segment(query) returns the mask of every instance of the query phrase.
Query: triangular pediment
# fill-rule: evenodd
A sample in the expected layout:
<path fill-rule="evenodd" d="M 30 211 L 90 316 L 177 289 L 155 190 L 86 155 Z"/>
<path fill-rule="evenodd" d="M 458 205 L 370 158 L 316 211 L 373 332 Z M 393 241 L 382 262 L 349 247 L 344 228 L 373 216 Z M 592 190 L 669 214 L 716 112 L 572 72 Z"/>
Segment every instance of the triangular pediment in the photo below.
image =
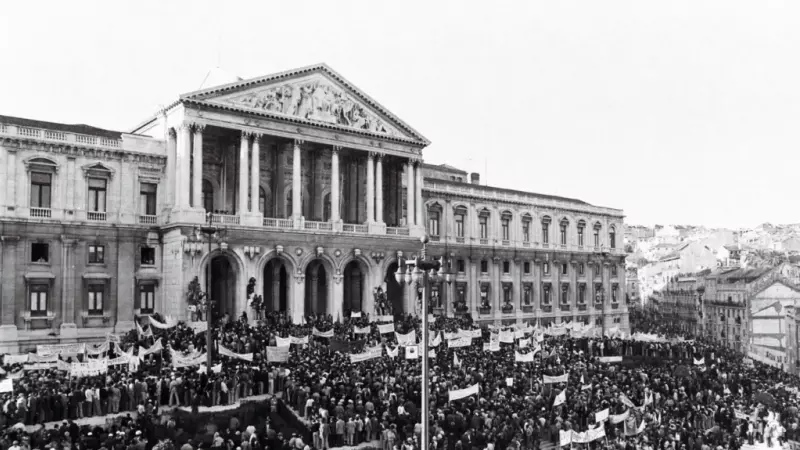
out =
<path fill-rule="evenodd" d="M 340 128 L 357 132 L 413 141 L 425 145 L 429 144 L 425 138 L 324 64 L 273 75 L 228 84 L 186 94 L 181 98 L 212 106 L 233 109 L 329 127 Z"/>

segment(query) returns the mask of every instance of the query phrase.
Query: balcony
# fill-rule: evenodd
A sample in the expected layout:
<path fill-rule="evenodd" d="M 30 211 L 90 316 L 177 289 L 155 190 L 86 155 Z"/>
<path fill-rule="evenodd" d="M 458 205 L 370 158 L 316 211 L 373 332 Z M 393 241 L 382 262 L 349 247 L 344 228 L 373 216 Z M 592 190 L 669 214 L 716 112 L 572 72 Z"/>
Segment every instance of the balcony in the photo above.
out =
<path fill-rule="evenodd" d="M 552 305 L 542 305 L 541 308 L 543 312 L 548 313 L 552 313 L 553 308 Z"/>
<path fill-rule="evenodd" d="M 534 312 L 534 306 L 532 305 L 522 305 L 522 309 L 523 313 L 530 313 Z"/>
<path fill-rule="evenodd" d="M 409 229 L 406 227 L 386 227 L 386 234 L 389 235 L 405 236 L 409 236 Z M 463 242 L 463 237 L 462 240 L 461 242 Z"/>
<path fill-rule="evenodd" d="M 510 241 L 508 240 L 502 240 L 502 245 L 505 246 L 510 246 Z"/>
<path fill-rule="evenodd" d="M 212 214 L 211 219 L 212 224 L 233 225 L 240 225 L 240 218 L 238 215 L 220 214 Z"/>
<path fill-rule="evenodd" d="M 158 222 L 158 216 L 154 215 L 140 215 L 138 221 L 139 224 L 146 225 L 156 225 Z"/>
<path fill-rule="evenodd" d="M 617 310 L 615 309 L 619 309 L 619 303 L 612 303 L 611 306 L 611 308 Z"/>
<path fill-rule="evenodd" d="M 368 225 L 347 224 L 343 224 L 343 233 L 364 234 L 368 234 Z"/>
<path fill-rule="evenodd" d="M 30 207 L 30 217 L 35 218 L 52 218 L 52 211 L 50 208 L 46 208 Z"/>
<path fill-rule="evenodd" d="M 531 247 L 531 243 L 526 241 L 527 242 L 523 242 L 522 245 L 524 247 Z"/>
<path fill-rule="evenodd" d="M 282 229 L 293 229 L 293 220 L 289 219 L 265 218 L 264 217 L 262 223 L 264 227 Z"/>
<path fill-rule="evenodd" d="M 41 129 L 39 128 L 0 124 L 0 134 L 9 135 L 54 142 L 72 142 L 80 144 L 114 148 L 122 148 L 122 140 L 104 138 L 54 130 Z"/>
<path fill-rule="evenodd" d="M 333 229 L 333 225 L 331 222 L 311 221 L 304 221 L 304 229 L 307 230 L 332 231 Z"/>
<path fill-rule="evenodd" d="M 489 244 L 489 240 L 484 238 L 481 238 L 479 241 L 480 245 L 487 245 Z"/>
<path fill-rule="evenodd" d="M 431 242 L 439 242 L 441 240 L 439 235 L 430 235 L 429 237 Z"/>
<path fill-rule="evenodd" d="M 564 312 L 568 312 L 571 311 L 571 305 L 567 304 L 561 304 L 560 307 L 560 311 Z"/>
<path fill-rule="evenodd" d="M 87 213 L 87 220 L 92 221 L 103 221 L 103 222 L 107 220 L 107 212 L 89 211 Z"/>
<path fill-rule="evenodd" d="M 587 309 L 587 305 L 584 303 L 579 303 L 577 306 L 577 310 L 580 311 L 586 311 Z"/>

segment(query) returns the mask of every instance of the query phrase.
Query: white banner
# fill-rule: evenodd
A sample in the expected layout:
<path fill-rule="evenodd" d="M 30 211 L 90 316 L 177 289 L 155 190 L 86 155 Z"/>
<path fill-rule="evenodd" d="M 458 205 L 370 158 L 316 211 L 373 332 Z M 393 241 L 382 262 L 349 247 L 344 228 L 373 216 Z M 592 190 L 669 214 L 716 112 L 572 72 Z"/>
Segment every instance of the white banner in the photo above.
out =
<path fill-rule="evenodd" d="M 116 358 L 110 359 L 108 361 L 108 366 L 119 365 L 128 364 L 130 359 L 126 356 L 121 356 Z"/>
<path fill-rule="evenodd" d="M 399 353 L 399 349 L 400 347 L 399 346 L 392 349 L 391 349 L 387 347 L 387 356 L 388 356 L 393 359 L 397 357 Z"/>
<path fill-rule="evenodd" d="M 253 362 L 253 353 L 243 354 L 239 354 L 232 351 L 221 345 L 218 345 L 219 349 L 219 354 L 227 357 L 245 360 L 249 362 Z"/>
<path fill-rule="evenodd" d="M 165 318 L 165 322 L 161 322 L 156 319 L 152 316 L 150 316 L 149 321 L 150 325 L 156 328 L 161 329 L 168 329 L 173 327 L 177 325 L 175 321 L 170 318 Z"/>
<path fill-rule="evenodd" d="M 160 337 L 150 348 L 146 349 L 140 346 L 139 349 L 138 356 L 141 360 L 146 356 L 152 353 L 163 350 L 162 342 Z"/>
<path fill-rule="evenodd" d="M 189 367 L 198 366 L 206 362 L 207 358 L 207 354 L 184 356 L 174 351 L 171 351 L 172 359 L 172 364 L 174 368 Z"/>
<path fill-rule="evenodd" d="M 472 343 L 472 337 L 460 337 L 460 338 L 448 340 L 448 347 L 451 348 L 469 347 Z"/>
<path fill-rule="evenodd" d="M 351 363 L 361 362 L 381 357 L 382 356 L 383 346 L 377 346 L 375 347 L 371 347 L 366 349 L 365 353 L 355 354 L 351 354 L 350 357 Z M 397 349 L 394 350 L 397 351 Z"/>
<path fill-rule="evenodd" d="M 369 326 L 365 326 L 367 327 L 354 327 L 354 333 L 357 334 L 369 334 L 371 330 L 371 327 Z"/>
<path fill-rule="evenodd" d="M 463 389 L 449 391 L 449 401 L 453 401 L 468 397 L 472 395 L 476 395 L 479 394 L 479 384 L 475 384 L 471 386 Z"/>
<path fill-rule="evenodd" d="M 394 322 L 394 318 L 393 315 L 380 315 L 376 317 L 376 321 L 379 322 Z"/>
<path fill-rule="evenodd" d="M 310 342 L 308 336 L 299 337 L 291 336 L 290 335 L 291 343 L 291 344 L 300 345 L 306 345 Z"/>
<path fill-rule="evenodd" d="M 607 408 L 595 414 L 595 422 L 598 423 L 602 422 L 605 420 L 609 418 L 610 410 L 611 409 Z"/>
<path fill-rule="evenodd" d="M 351 318 L 360 318 L 362 317 L 362 313 L 360 311 L 358 312 L 351 312 Z"/>
<path fill-rule="evenodd" d="M 8 354 L 3 357 L 3 365 L 23 364 L 28 362 L 29 358 L 28 354 L 24 354 L 12 355 Z"/>
<path fill-rule="evenodd" d="M 410 332 L 405 334 L 395 333 L 398 344 L 402 346 L 414 346 L 417 344 L 416 339 L 416 334 L 414 330 Z"/>
<path fill-rule="evenodd" d="M 107 340 L 98 345 L 88 344 L 86 348 L 86 355 L 99 355 L 109 351 L 109 341 Z"/>
<path fill-rule="evenodd" d="M 74 377 L 81 377 L 96 376 L 102 374 L 107 373 L 108 369 L 108 361 L 107 357 L 102 359 L 92 360 L 88 360 L 88 362 L 82 363 L 72 363 L 70 366 L 70 375 Z"/>
<path fill-rule="evenodd" d="M 289 356 L 289 347 L 275 347 L 267 346 L 267 362 L 288 362 Z"/>
<path fill-rule="evenodd" d="M 534 362 L 534 353 L 520 354 L 522 353 L 516 352 L 515 353 L 515 362 Z"/>
<path fill-rule="evenodd" d="M 608 356 L 606 357 L 598 357 L 599 362 L 604 363 L 617 363 L 622 362 L 622 356 Z"/>
<path fill-rule="evenodd" d="M 527 339 L 520 339 L 518 342 L 519 348 L 522 349 L 529 347 L 531 343 L 531 339 L 529 338 L 525 338 Z"/>
<path fill-rule="evenodd" d="M 626 412 L 622 414 L 614 415 L 610 416 L 610 423 L 613 424 L 617 424 L 621 422 L 622 422 L 628 418 L 630 414 L 630 410 L 627 410 Z"/>
<path fill-rule="evenodd" d="M 441 333 L 437 332 L 433 338 L 429 340 L 429 346 L 432 347 L 438 347 L 441 343 L 442 342 Z"/>
<path fill-rule="evenodd" d="M 568 373 L 567 373 L 557 376 L 553 376 L 543 375 L 543 383 L 546 384 L 564 383 L 568 382 Z"/>
<path fill-rule="evenodd" d="M 59 367 L 58 366 L 57 362 L 43 362 L 37 363 L 27 364 L 23 366 L 23 370 L 27 371 L 40 370 L 47 370 Z"/>
<path fill-rule="evenodd" d="M 563 327 L 551 327 L 544 330 L 544 334 L 546 335 L 553 336 L 559 336 L 566 335 L 567 333 L 567 329 Z"/>
<path fill-rule="evenodd" d="M 7 378 L 1 381 L 0 382 L 0 393 L 9 393 L 13 392 L 13 379 L 9 378 Z"/>
<path fill-rule="evenodd" d="M 112 342 L 118 344 L 120 344 L 122 340 L 122 336 L 111 333 L 106 333 L 106 339 L 108 342 Z"/>
<path fill-rule="evenodd" d="M 85 353 L 85 344 L 55 344 L 51 345 L 37 345 L 37 355 L 42 356 L 69 354 L 78 354 Z"/>
<path fill-rule="evenodd" d="M 501 330 L 499 334 L 499 341 L 502 343 L 506 343 L 513 344 L 514 342 L 514 332 L 510 330 Z"/>
<path fill-rule="evenodd" d="M 378 325 L 379 333 L 382 334 L 386 334 L 395 332 L 395 328 L 394 323 L 390 323 L 388 324 L 380 324 Z"/>
<path fill-rule="evenodd" d="M 287 338 L 276 337 L 276 346 L 279 347 L 288 347 L 291 345 L 292 341 L 291 337 Z"/>
<path fill-rule="evenodd" d="M 190 322 L 186 325 L 193 329 L 195 334 L 206 332 L 208 328 L 208 323 L 205 321 L 198 321 L 194 322 Z"/>
<path fill-rule="evenodd" d="M 411 345 L 413 346 L 409 346 L 405 347 L 405 358 L 408 359 L 418 359 L 419 357 L 419 347 L 416 345 Z"/>
<path fill-rule="evenodd" d="M 39 362 L 55 362 L 59 360 L 59 355 L 40 356 L 34 353 L 28 353 L 28 361 L 32 363 Z"/>
<path fill-rule="evenodd" d="M 333 329 L 323 332 L 314 327 L 312 333 L 314 336 L 326 338 L 330 338 L 334 337 L 334 331 Z"/>
<path fill-rule="evenodd" d="M 706 362 L 704 362 L 704 357 L 701 357 L 699 360 L 695 358 L 694 360 L 694 364 L 697 365 L 702 365 Z"/>

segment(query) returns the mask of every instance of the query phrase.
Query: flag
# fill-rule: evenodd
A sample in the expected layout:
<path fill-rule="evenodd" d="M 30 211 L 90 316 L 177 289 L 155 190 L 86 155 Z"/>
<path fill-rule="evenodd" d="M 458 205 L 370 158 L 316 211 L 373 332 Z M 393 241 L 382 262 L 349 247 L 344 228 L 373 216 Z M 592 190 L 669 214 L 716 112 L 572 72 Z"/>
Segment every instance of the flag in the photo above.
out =
<path fill-rule="evenodd" d="M 566 402 L 566 389 L 564 389 L 555 398 L 553 406 L 558 406 Z"/>
<path fill-rule="evenodd" d="M 479 392 L 479 384 L 475 384 L 467 388 L 457 390 L 449 391 L 449 401 L 459 400 L 459 399 L 468 397 L 472 395 L 477 395 Z"/>
<path fill-rule="evenodd" d="M 458 368 L 459 367 L 461 366 L 461 363 L 457 356 L 458 355 L 454 353 L 453 366 Z"/>
<path fill-rule="evenodd" d="M 704 362 L 704 357 L 701 357 L 699 360 L 695 358 L 694 360 L 694 364 L 697 365 L 702 365 L 706 362 Z"/>
<path fill-rule="evenodd" d="M 387 351 L 387 356 L 389 356 L 391 358 L 395 358 L 398 356 L 399 352 L 399 346 L 398 346 L 393 349 L 393 350 L 387 347 L 386 349 Z"/>

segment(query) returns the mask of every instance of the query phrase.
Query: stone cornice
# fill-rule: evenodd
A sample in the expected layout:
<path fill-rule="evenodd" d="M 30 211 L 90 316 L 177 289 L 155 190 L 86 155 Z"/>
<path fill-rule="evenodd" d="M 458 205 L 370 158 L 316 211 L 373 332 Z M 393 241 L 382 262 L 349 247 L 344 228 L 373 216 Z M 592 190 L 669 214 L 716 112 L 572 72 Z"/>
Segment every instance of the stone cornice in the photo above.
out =
<path fill-rule="evenodd" d="M 110 149 L 80 144 L 70 143 L 43 142 L 22 137 L 18 137 L 0 136 L 0 145 L 9 146 L 17 146 L 8 150 L 28 150 L 63 155 L 70 157 L 84 157 L 89 159 L 110 160 L 118 160 L 130 162 L 144 163 L 165 165 L 167 160 L 166 156 L 155 155 L 136 152 L 120 149 Z"/>

